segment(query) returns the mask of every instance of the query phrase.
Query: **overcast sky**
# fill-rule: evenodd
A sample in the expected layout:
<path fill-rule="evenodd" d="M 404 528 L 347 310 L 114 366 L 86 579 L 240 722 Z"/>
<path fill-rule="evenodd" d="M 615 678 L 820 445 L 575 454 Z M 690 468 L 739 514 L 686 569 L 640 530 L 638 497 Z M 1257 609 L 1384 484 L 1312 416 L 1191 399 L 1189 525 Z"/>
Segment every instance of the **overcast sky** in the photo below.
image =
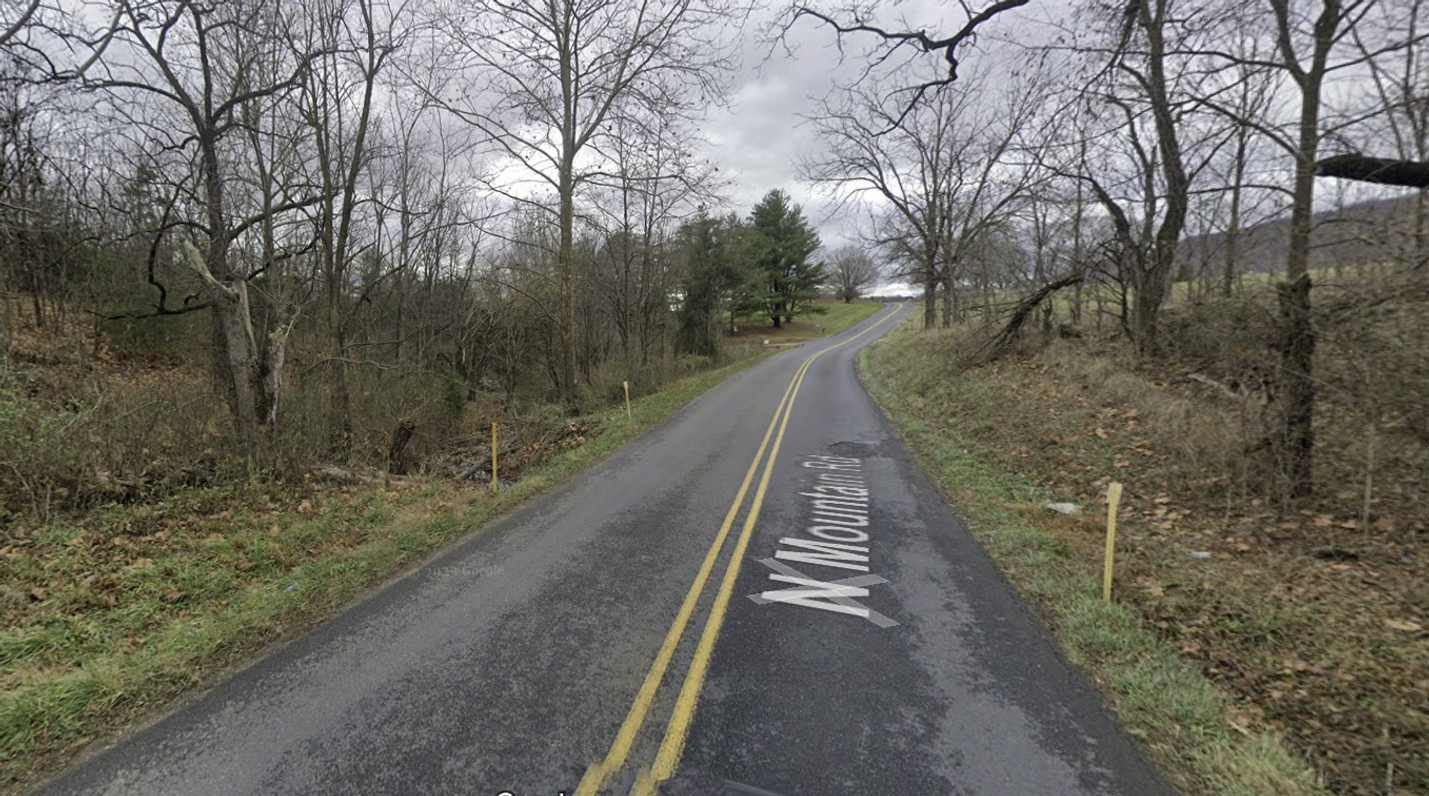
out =
<path fill-rule="evenodd" d="M 709 145 L 709 156 L 733 184 L 727 191 L 733 210 L 743 215 L 770 189 L 783 188 L 803 207 L 807 218 L 817 227 L 824 245 L 831 248 L 854 240 L 857 222 L 854 211 L 832 216 L 833 202 L 797 178 L 798 157 L 821 146 L 803 117 L 814 114 L 822 97 L 858 76 L 872 37 L 845 40 L 845 57 L 841 60 L 836 38 L 830 30 L 810 18 L 798 23 L 786 40 L 793 53 L 770 41 L 777 16 L 766 9 L 746 23 L 743 34 L 743 65 L 733 81 L 728 108 L 711 109 L 703 130 Z M 956 4 L 924 0 L 883 4 L 885 25 L 895 29 L 923 29 L 945 35 L 966 21 Z M 1006 53 L 966 52 L 966 70 L 980 63 L 984 68 Z M 909 66 L 909 70 L 936 68 L 938 61 L 923 58 L 922 63 Z M 1044 12 L 1021 12 L 1022 25 Z M 990 28 L 983 41 L 990 41 L 997 31 Z"/>
<path fill-rule="evenodd" d="M 781 187 L 803 206 L 810 221 L 818 225 L 825 243 L 837 245 L 842 239 L 839 223 L 825 223 L 819 202 L 795 174 L 797 157 L 815 144 L 809 126 L 803 123 L 800 115 L 813 113 L 817 99 L 832 87 L 831 75 L 840 70 L 838 53 L 831 45 L 833 38 L 809 24 L 800 26 L 798 51 L 794 57 L 765 41 L 772 21 L 767 17 L 750 21 L 744 31 L 743 63 L 731 86 L 728 108 L 711 108 L 703 128 L 711 160 L 718 164 L 724 177 L 733 183 L 727 191 L 733 210 L 743 215 L 769 190 Z"/>

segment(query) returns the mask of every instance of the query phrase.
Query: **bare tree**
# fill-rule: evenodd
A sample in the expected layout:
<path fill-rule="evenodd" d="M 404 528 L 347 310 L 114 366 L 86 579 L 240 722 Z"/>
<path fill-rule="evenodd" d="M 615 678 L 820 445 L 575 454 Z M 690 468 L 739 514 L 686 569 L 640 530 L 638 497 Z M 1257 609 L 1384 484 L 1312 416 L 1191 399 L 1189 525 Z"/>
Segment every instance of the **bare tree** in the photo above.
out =
<path fill-rule="evenodd" d="M 963 149 L 949 184 L 947 203 L 951 221 L 945 228 L 948 237 L 941 249 L 942 263 L 939 270 L 944 286 L 942 321 L 945 328 L 952 325 L 958 282 L 969 268 L 980 272 L 984 297 L 989 299 L 998 271 L 1007 271 L 1015 257 L 1003 257 L 1015 250 L 1009 231 L 1017 215 L 1048 175 L 1036 165 L 1036 153 L 1045 146 L 1046 137 L 1034 127 L 1036 109 L 1044 104 L 1042 75 L 1036 72 L 1015 82 L 997 100 L 985 100 L 974 115 L 959 121 L 971 146 Z"/>
<path fill-rule="evenodd" d="M 1429 177 L 1429 55 L 1422 46 L 1405 46 L 1399 54 L 1388 57 L 1375 57 L 1375 53 L 1383 44 L 1379 37 L 1356 26 L 1351 32 L 1356 50 L 1366 60 L 1374 89 L 1369 112 L 1383 108 L 1381 129 L 1375 130 L 1374 143 L 1364 147 L 1364 151 L 1381 154 L 1382 131 L 1386 128 L 1394 143 L 1393 157 L 1398 160 L 1414 162 L 1426 167 L 1420 178 L 1413 224 L 1407 254 L 1415 269 L 1423 269 L 1429 266 L 1429 188 L 1421 187 Z M 1429 8 L 1423 0 L 1384 0 L 1380 5 L 1385 12 L 1387 27 L 1399 28 L 1409 42 L 1419 42 L 1429 29 Z M 1383 173 L 1385 164 L 1380 164 L 1376 177 Z"/>
<path fill-rule="evenodd" d="M 850 303 L 861 296 L 864 290 L 875 282 L 880 274 L 876 264 L 866 251 L 856 246 L 844 246 L 833 251 L 829 257 L 830 277 L 836 296 L 846 303 Z"/>
<path fill-rule="evenodd" d="M 139 4 L 117 3 L 113 42 L 102 60 L 82 76 L 84 88 L 112 97 L 114 107 L 151 139 L 149 151 L 191 150 L 197 163 L 191 180 L 180 181 L 195 188 L 191 196 L 199 216 L 184 223 L 203 237 L 204 249 L 189 246 L 189 263 L 202 280 L 205 299 L 213 306 L 214 374 L 232 412 L 238 437 L 251 462 L 257 458 L 261 442 L 260 427 L 268 415 L 271 396 L 264 378 L 265 330 L 256 327 L 250 288 L 251 273 L 229 256 L 233 243 L 272 214 L 312 203 L 310 194 L 239 217 L 231 202 L 235 181 L 235 141 L 242 130 L 240 112 L 247 103 L 291 94 L 300 83 L 314 54 L 297 51 L 278 34 L 289 28 L 288 8 L 276 0 L 245 0 L 212 5 L 191 0 Z M 275 59 L 285 63 L 286 69 L 263 80 L 249 66 Z M 161 122 L 147 113 L 167 114 Z M 290 53 L 286 60 L 276 52 Z"/>
<path fill-rule="evenodd" d="M 1308 31 L 1302 28 L 1303 17 L 1285 0 L 1266 0 L 1272 12 L 1279 64 L 1289 75 L 1299 93 L 1300 107 L 1295 142 L 1290 148 L 1295 157 L 1289 243 L 1286 264 L 1286 282 L 1279 287 L 1282 330 L 1281 354 L 1283 415 L 1280 444 L 1283 455 L 1283 472 L 1290 497 L 1307 497 L 1313 490 L 1314 423 L 1315 387 L 1312 375 L 1316 340 L 1311 311 L 1310 240 L 1312 235 L 1315 164 L 1321 138 L 1322 89 L 1329 70 L 1331 52 L 1345 33 L 1345 23 L 1359 12 L 1368 0 L 1351 0 L 1347 7 L 1338 0 L 1324 0 Z"/>
<path fill-rule="evenodd" d="M 641 371 L 663 355 L 672 320 L 670 293 L 674 288 L 670 247 L 674 226 L 682 217 L 694 213 L 702 203 L 711 200 L 712 171 L 700 165 L 687 143 L 692 138 L 687 121 L 671 112 L 651 119 L 626 114 L 614 118 L 608 142 L 602 146 L 610 159 L 608 171 L 591 177 L 592 190 L 598 198 L 589 211 L 590 224 L 602 240 L 589 281 L 594 294 L 599 297 L 603 314 L 614 326 L 626 379 L 635 384 Z"/>
<path fill-rule="evenodd" d="M 1169 291 L 1175 269 L 1177 248 L 1186 219 L 1191 181 L 1184 159 L 1178 127 L 1182 124 L 1172 94 L 1174 89 L 1168 77 L 1167 34 L 1173 15 L 1173 0 L 1143 0 L 1128 4 L 1123 22 L 1118 51 L 1114 57 L 1115 70 L 1129 78 L 1140 91 L 1154 128 L 1158 162 L 1145 164 L 1148 169 L 1159 167 L 1162 184 L 1164 209 L 1154 234 L 1153 250 L 1132 273 L 1135 296 L 1131 326 L 1135 343 L 1144 355 L 1155 349 L 1159 311 Z"/>
<path fill-rule="evenodd" d="M 435 101 L 476 130 L 521 177 L 555 194 L 554 207 L 534 197 L 530 184 L 494 178 L 490 186 L 521 205 L 554 211 L 559 228 L 557 256 L 558 302 L 555 380 L 563 402 L 575 402 L 577 354 L 575 232 L 578 194 L 602 168 L 601 137 L 619 114 L 632 113 L 653 117 L 672 110 L 688 92 L 714 96 L 727 64 L 716 34 L 734 8 L 721 0 L 556 0 L 538 4 L 515 0 L 481 0 L 463 5 L 441 21 L 452 36 L 442 45 L 440 57 L 458 76 L 430 93 Z M 482 86 L 478 97 L 471 99 L 473 84 Z"/>
<path fill-rule="evenodd" d="M 1204 106 L 1235 122 L 1248 124 L 1294 160 L 1290 197 L 1290 230 L 1286 261 L 1286 281 L 1279 286 L 1281 338 L 1278 347 L 1281 362 L 1278 392 L 1281 413 L 1276 441 L 1288 498 L 1303 498 L 1313 491 L 1315 381 L 1313 371 L 1316 336 L 1312 314 L 1312 279 L 1309 269 L 1318 159 L 1323 141 L 1359 121 L 1351 117 L 1332 124 L 1327 121 L 1327 88 L 1334 77 L 1356 80 L 1376 74 L 1374 65 L 1393 54 L 1412 49 L 1425 41 L 1425 32 L 1416 25 L 1384 24 L 1361 40 L 1374 42 L 1345 55 L 1346 43 L 1367 29 L 1373 11 L 1386 8 L 1380 0 L 1323 0 L 1305 4 L 1282 0 L 1267 0 L 1258 5 L 1227 4 L 1219 10 L 1222 24 L 1266 33 L 1273 42 L 1273 51 L 1264 55 L 1229 52 L 1206 42 L 1196 52 L 1212 61 L 1272 70 L 1289 79 L 1296 106 L 1293 121 L 1282 126 L 1277 118 L 1245 119 L 1222 103 L 1203 99 Z"/>
<path fill-rule="evenodd" d="M 1227 297 L 1233 293 L 1247 211 L 1254 212 L 1254 207 L 1247 208 L 1247 199 L 1264 198 L 1268 191 L 1248 184 L 1248 171 L 1257 154 L 1259 139 L 1253 121 L 1266 118 L 1277 93 L 1277 73 L 1257 64 L 1263 41 L 1247 31 L 1241 31 L 1240 48 L 1241 56 L 1229 70 L 1229 83 L 1221 94 L 1230 96 L 1226 103 L 1233 113 L 1228 139 L 1229 167 L 1224 175 L 1229 195 L 1221 274 L 1221 292 Z"/>
<path fill-rule="evenodd" d="M 1077 181 L 1104 209 L 1112 242 L 1103 260 L 1110 265 L 1104 274 L 1119 286 L 1121 326 L 1143 356 L 1157 351 L 1160 312 L 1178 275 L 1180 245 L 1200 173 L 1225 144 L 1224 126 L 1208 112 L 1198 111 L 1195 102 L 1208 77 L 1193 52 L 1209 35 L 1206 30 L 1215 17 L 1207 7 L 1177 0 L 1090 2 L 1082 6 L 1077 30 L 1066 32 L 1080 66 L 1063 70 L 1067 94 L 1078 98 L 1075 104 L 1050 107 L 1049 114 L 1061 122 L 1048 129 L 1049 137 L 1059 143 L 1043 155 L 1044 163 L 1062 177 Z"/>
<path fill-rule="evenodd" d="M 271 95 L 255 96 L 242 103 L 237 110 L 239 136 L 245 146 L 235 146 L 230 160 L 236 167 L 230 177 L 236 189 L 248 195 L 230 200 L 253 205 L 256 234 L 234 239 L 234 257 L 244 259 L 241 270 L 249 275 L 248 285 L 262 307 L 250 310 L 256 327 L 266 332 L 259 366 L 266 376 L 267 414 L 262 420 L 270 434 L 277 434 L 282 399 L 287 373 L 288 344 L 314 281 L 305 256 L 312 250 L 311 224 L 290 204 L 296 195 L 311 195 L 309 138 L 287 92 Z M 251 54 L 245 64 L 247 79 L 260 84 L 281 78 L 291 70 L 290 52 L 281 48 L 267 48 Z"/>
<path fill-rule="evenodd" d="M 0 262 L 5 266 L 0 272 L 0 283 L 11 289 L 29 294 L 33 324 L 39 329 L 47 326 L 46 298 L 54 291 L 41 253 L 47 189 L 51 176 L 54 142 L 43 120 L 46 114 L 45 101 L 39 96 L 24 64 L 4 58 L 0 62 Z M 8 330 L 0 329 L 0 336 L 8 340 Z"/>
<path fill-rule="evenodd" d="M 1134 2 L 1090 3 L 1082 11 L 1091 24 L 1093 42 L 1079 46 L 1091 74 L 1071 74 L 1084 106 L 1078 113 L 1085 134 L 1099 137 L 1091 151 L 1069 140 L 1067 148 L 1079 147 L 1075 166 L 1058 168 L 1062 174 L 1085 182 L 1110 216 L 1118 243 L 1117 272 L 1130 306 L 1124 307 L 1123 326 L 1141 354 L 1151 354 L 1156 348 L 1159 314 L 1176 274 L 1178 246 L 1186 223 L 1195 169 L 1186 163 L 1187 138 L 1196 135 L 1185 110 L 1190 93 L 1186 84 L 1198 78 L 1184 53 L 1187 39 L 1203 24 L 1204 11 L 1175 0 L 1139 0 Z"/>
<path fill-rule="evenodd" d="M 337 436 L 334 448 L 346 461 L 352 454 L 352 427 L 349 367 L 350 326 L 353 314 L 347 297 L 357 249 L 354 228 L 363 179 L 371 158 L 370 139 L 374 122 L 375 91 L 391 57 L 401 47 L 403 33 L 393 30 L 393 23 L 409 13 L 404 4 L 386 8 L 370 0 L 318 0 L 312 5 L 310 49 L 322 54 L 314 59 L 298 99 L 313 145 L 320 199 L 314 207 L 315 237 L 320 274 L 325 291 L 325 312 L 331 344 L 329 360 L 335 376 L 333 397 Z"/>
<path fill-rule="evenodd" d="M 888 209 L 877 219 L 870 243 L 884 249 L 901 268 L 900 274 L 924 288 L 924 328 L 936 327 L 936 296 L 941 280 L 942 248 L 951 237 L 952 212 L 948 202 L 967 141 L 956 139 L 960 130 L 954 120 L 972 111 L 974 94 L 968 91 L 943 91 L 904 114 L 902 108 L 889 110 L 877 88 L 853 88 L 841 105 L 827 108 L 812 121 L 826 149 L 800 162 L 802 176 L 824 186 L 846 203 L 868 193 L 885 203 Z"/>

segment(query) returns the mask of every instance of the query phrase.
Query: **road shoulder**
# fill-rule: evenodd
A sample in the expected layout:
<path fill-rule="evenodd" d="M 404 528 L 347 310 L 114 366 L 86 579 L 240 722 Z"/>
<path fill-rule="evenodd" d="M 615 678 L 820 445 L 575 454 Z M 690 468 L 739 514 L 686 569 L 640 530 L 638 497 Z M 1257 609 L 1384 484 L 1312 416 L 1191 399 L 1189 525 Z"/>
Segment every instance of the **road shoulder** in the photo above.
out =
<path fill-rule="evenodd" d="M 1134 612 L 1117 604 L 1101 602 L 1099 562 L 1071 560 L 1066 547 L 1012 508 L 1045 499 L 1035 485 L 1012 474 L 990 472 L 977 460 L 976 443 L 959 429 L 987 419 L 959 417 L 937 388 L 937 378 L 954 378 L 916 338 L 919 333 L 906 322 L 859 356 L 859 375 L 914 454 L 921 468 L 959 510 L 975 537 L 1058 640 L 1068 657 L 1096 683 L 1129 732 L 1138 738 L 1177 785 L 1189 794 L 1323 794 L 1310 770 L 1274 735 L 1249 729 L 1236 722 L 1233 703 L 1154 634 Z"/>

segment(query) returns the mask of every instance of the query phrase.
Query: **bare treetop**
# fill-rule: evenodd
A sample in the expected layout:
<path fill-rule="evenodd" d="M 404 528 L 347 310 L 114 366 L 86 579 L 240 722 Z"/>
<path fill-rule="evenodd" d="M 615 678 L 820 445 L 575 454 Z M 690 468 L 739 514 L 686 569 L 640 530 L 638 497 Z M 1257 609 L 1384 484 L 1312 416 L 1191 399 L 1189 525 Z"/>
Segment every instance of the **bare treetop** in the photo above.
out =
<path fill-rule="evenodd" d="M 962 46 L 974 43 L 979 29 L 1001 14 L 1028 5 L 1032 0 L 997 0 L 978 9 L 963 0 L 958 1 L 966 20 L 962 26 L 948 35 L 920 30 L 899 30 L 875 24 L 870 7 L 848 6 L 825 11 L 813 5 L 800 3 L 793 6 L 783 30 L 783 36 L 802 19 L 811 18 L 834 30 L 841 44 L 845 36 L 869 37 L 876 42 L 876 53 L 870 61 L 870 67 L 880 65 L 901 53 L 911 50 L 917 55 L 939 55 L 945 65 L 945 71 L 940 70 L 940 76 L 920 82 L 905 89 L 910 95 L 901 112 L 894 120 L 893 126 L 901 124 L 911 110 L 929 91 L 950 85 L 958 80 Z"/>
<path fill-rule="evenodd" d="M 22 31 L 40 8 L 41 0 L 31 0 L 17 9 L 13 16 L 7 6 L 5 17 L 0 17 L 0 47 L 4 47 Z"/>

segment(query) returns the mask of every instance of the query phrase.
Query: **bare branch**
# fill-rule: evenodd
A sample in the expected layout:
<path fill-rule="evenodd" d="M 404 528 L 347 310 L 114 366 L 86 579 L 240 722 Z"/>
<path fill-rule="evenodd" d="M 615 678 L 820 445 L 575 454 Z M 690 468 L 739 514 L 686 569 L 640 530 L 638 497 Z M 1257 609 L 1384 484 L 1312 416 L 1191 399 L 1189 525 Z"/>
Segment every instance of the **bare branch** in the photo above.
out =
<path fill-rule="evenodd" d="M 804 17 L 811 18 L 834 30 L 840 38 L 850 35 L 868 34 L 888 44 L 887 51 L 875 57 L 875 63 L 882 63 L 902 47 L 911 47 L 924 54 L 940 53 L 946 65 L 946 74 L 941 78 L 925 81 L 898 91 L 909 96 L 901 111 L 881 133 L 886 133 L 904 123 L 915 106 L 924 101 L 928 93 L 953 84 L 958 80 L 961 62 L 959 48 L 976 40 L 978 29 L 1002 14 L 1027 5 L 1032 0 L 997 0 L 974 14 L 964 5 L 969 17 L 963 26 L 948 36 L 938 37 L 923 31 L 904 31 L 890 30 L 870 23 L 855 14 L 852 20 L 842 21 L 809 5 L 796 5 L 785 31 Z"/>

